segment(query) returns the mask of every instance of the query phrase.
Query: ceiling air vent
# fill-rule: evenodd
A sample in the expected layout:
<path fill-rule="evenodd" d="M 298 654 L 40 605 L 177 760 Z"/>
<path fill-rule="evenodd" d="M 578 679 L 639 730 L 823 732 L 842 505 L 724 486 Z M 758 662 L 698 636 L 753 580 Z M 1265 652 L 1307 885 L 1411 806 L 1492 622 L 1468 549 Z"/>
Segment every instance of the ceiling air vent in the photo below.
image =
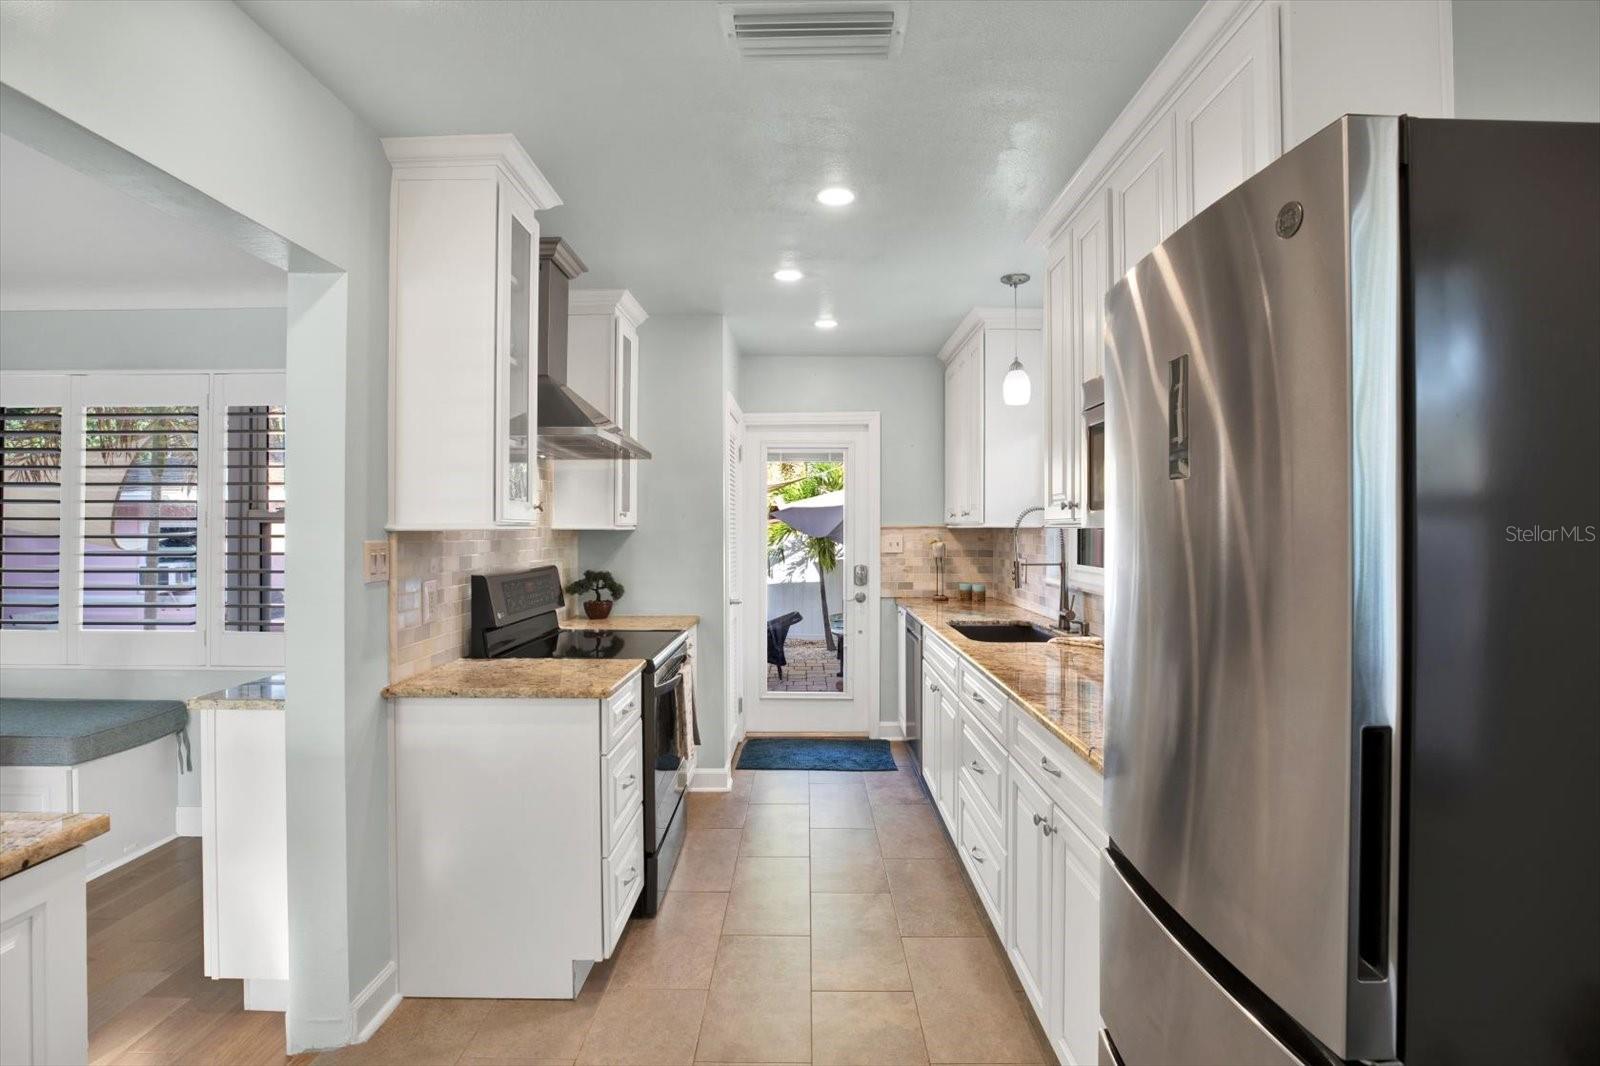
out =
<path fill-rule="evenodd" d="M 809 2 L 790 0 L 747 0 L 719 5 L 724 35 L 743 59 L 776 59 L 889 58 L 899 53 L 904 37 L 909 4 L 906 0 L 816 0 Z"/>

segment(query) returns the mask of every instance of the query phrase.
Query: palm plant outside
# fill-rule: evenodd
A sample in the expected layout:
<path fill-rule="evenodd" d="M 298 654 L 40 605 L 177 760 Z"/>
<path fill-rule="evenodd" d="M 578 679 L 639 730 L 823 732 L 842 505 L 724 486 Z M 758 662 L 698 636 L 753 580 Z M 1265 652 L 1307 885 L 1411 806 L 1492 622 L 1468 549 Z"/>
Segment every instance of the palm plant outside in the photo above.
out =
<path fill-rule="evenodd" d="M 826 586 L 826 575 L 837 569 L 842 546 L 829 538 L 812 536 L 796 530 L 779 519 L 771 519 L 767 531 L 768 567 L 801 557 L 814 566 L 818 574 L 823 634 L 828 652 L 836 651 L 836 643 L 829 620 L 830 614 Z M 840 490 L 844 488 L 844 466 L 840 462 L 803 461 L 768 463 L 768 513 L 778 506 Z"/>

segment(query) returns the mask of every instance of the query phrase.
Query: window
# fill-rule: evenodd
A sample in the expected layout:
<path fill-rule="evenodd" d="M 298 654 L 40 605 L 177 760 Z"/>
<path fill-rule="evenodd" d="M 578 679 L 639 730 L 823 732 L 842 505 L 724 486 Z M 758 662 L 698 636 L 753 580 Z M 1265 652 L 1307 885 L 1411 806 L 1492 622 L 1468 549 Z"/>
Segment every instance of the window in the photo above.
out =
<path fill-rule="evenodd" d="M 283 632 L 285 613 L 285 417 L 282 405 L 227 406 L 226 411 L 224 470 L 225 503 L 223 629 L 233 632 Z"/>
<path fill-rule="evenodd" d="M 80 623 L 83 630 L 128 630 L 195 629 L 199 621 L 198 546 L 201 523 L 201 488 L 199 480 L 201 416 L 197 406 L 87 406 L 83 412 Z"/>
<path fill-rule="evenodd" d="M 3 479 L 0 483 L 0 629 L 27 632 L 51 631 L 60 629 L 60 544 L 62 532 L 61 407 L 0 407 L 0 461 L 3 465 Z"/>
<path fill-rule="evenodd" d="M 41 375 L 0 373 L 0 626 L 0 662 L 112 666 L 282 665 L 287 586 L 284 375 L 151 373 Z"/>

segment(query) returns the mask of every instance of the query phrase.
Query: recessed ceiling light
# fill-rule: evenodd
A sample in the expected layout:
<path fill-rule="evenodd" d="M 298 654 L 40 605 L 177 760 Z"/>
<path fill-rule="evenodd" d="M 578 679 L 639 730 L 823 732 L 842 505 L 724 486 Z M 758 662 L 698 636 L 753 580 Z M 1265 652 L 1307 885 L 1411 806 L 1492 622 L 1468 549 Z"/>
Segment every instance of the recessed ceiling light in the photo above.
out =
<path fill-rule="evenodd" d="M 795 268 L 783 268 L 774 272 L 773 276 L 776 281 L 789 283 L 801 280 L 804 276 L 803 272 Z"/>
<path fill-rule="evenodd" d="M 832 318 L 819 318 L 814 323 L 815 328 L 825 330 L 830 330 L 836 328 L 838 324 L 836 320 Z"/>
<path fill-rule="evenodd" d="M 822 190 L 818 193 L 816 198 L 818 202 L 828 206 L 844 206 L 854 202 L 855 194 L 850 189 L 843 187 L 830 187 Z"/>

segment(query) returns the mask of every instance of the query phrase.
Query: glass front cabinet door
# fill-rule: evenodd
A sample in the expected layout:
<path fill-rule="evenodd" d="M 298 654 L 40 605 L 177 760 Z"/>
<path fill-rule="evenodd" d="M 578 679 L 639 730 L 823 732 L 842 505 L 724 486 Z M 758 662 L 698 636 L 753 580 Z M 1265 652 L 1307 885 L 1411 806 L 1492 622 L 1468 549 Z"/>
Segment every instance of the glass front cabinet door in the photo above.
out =
<path fill-rule="evenodd" d="M 499 524 L 519 525 L 532 523 L 541 504 L 536 452 L 537 434 L 537 374 L 535 342 L 536 331 L 539 228 L 532 211 L 521 204 L 515 191 L 502 186 L 499 198 L 499 278 L 496 401 L 496 519 Z"/>

